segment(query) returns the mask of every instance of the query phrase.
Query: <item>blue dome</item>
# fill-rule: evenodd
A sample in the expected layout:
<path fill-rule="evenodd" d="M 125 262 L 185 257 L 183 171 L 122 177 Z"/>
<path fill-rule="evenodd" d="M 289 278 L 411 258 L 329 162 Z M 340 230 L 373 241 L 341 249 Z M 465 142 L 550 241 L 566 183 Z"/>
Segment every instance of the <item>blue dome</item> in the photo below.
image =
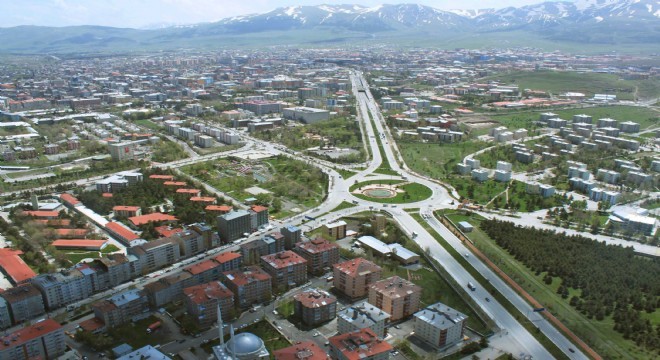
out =
<path fill-rule="evenodd" d="M 235 351 L 234 355 L 237 356 L 246 355 L 260 352 L 264 348 L 264 344 L 262 340 L 257 336 L 251 333 L 246 332 L 235 335 L 233 339 L 229 340 L 227 343 L 226 349 L 230 351 Z"/>

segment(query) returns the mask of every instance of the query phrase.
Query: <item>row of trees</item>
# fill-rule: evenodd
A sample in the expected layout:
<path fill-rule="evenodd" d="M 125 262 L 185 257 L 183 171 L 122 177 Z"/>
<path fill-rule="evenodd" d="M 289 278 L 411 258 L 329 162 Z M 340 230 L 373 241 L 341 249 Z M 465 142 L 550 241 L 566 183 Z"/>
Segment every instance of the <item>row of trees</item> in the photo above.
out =
<path fill-rule="evenodd" d="M 527 266 L 538 275 L 545 273 L 547 278 L 557 277 L 562 280 L 558 292 L 566 298 L 569 289 L 581 290 L 570 300 L 570 304 L 591 319 L 601 320 L 611 315 L 615 323 L 614 329 L 634 341 L 640 346 L 655 351 L 660 349 L 660 324 L 653 323 L 642 316 L 642 312 L 653 313 L 660 307 L 660 283 L 657 278 L 660 273 L 660 261 L 656 258 L 649 259 L 636 256 L 633 249 L 609 245 L 579 236 L 570 236 L 552 231 L 518 226 L 512 223 L 495 220 L 486 220 L 481 222 L 481 229 L 518 260 Z"/>

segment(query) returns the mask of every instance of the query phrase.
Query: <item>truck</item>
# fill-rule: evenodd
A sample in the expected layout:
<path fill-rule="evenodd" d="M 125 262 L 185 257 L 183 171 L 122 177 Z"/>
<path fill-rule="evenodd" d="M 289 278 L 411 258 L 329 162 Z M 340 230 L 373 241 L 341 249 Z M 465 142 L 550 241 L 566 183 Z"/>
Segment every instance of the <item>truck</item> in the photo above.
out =
<path fill-rule="evenodd" d="M 308 220 L 312 220 L 312 221 L 316 219 L 316 218 L 306 215 L 303 217 Z"/>
<path fill-rule="evenodd" d="M 146 332 L 148 333 L 152 333 L 161 327 L 162 323 L 161 321 L 157 321 L 148 326 Z"/>
<path fill-rule="evenodd" d="M 476 288 L 473 283 L 469 282 L 468 282 L 467 286 L 471 291 L 475 291 L 476 289 Z"/>

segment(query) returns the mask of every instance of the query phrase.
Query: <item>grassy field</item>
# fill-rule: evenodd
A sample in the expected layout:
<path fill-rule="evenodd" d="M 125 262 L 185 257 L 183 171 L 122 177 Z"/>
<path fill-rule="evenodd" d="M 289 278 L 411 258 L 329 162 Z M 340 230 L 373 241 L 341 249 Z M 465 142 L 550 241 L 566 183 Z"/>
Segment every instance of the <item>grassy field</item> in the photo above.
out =
<path fill-rule="evenodd" d="M 350 208 L 355 207 L 356 205 L 352 203 L 345 201 L 343 201 L 343 202 L 329 212 L 334 212 Z"/>
<path fill-rule="evenodd" d="M 516 260 L 479 229 L 480 218 L 476 216 L 471 217 L 460 214 L 452 214 L 447 216 L 455 223 L 459 221 L 467 221 L 474 226 L 474 231 L 468 234 L 478 248 L 512 278 L 574 332 L 591 346 L 602 356 L 609 359 L 649 359 L 653 357 L 629 341 L 623 338 L 621 334 L 613 330 L 614 323 L 610 316 L 601 321 L 588 318 L 569 305 L 567 300 L 563 299 L 556 293 L 561 282 L 556 277 L 549 286 L 542 281 L 547 273 L 535 274 L 522 264 Z M 657 316 L 657 312 L 650 315 Z"/>
<path fill-rule="evenodd" d="M 401 180 L 373 180 L 369 181 L 363 182 L 350 186 L 350 192 L 370 184 L 399 184 L 404 183 L 404 185 L 397 186 L 397 188 L 404 191 L 403 193 L 397 193 L 396 197 L 388 198 L 377 198 L 359 194 L 352 194 L 355 196 L 365 200 L 389 204 L 397 204 L 415 202 L 429 198 L 432 194 L 432 190 L 429 188 L 423 185 L 415 183 L 406 183 Z"/>
<path fill-rule="evenodd" d="M 155 131 L 159 131 L 163 128 L 161 126 L 155 123 L 150 120 L 142 119 L 144 120 L 135 120 L 134 123 L 138 125 L 149 129 Z"/>
<path fill-rule="evenodd" d="M 352 171 L 342 169 L 340 168 L 336 168 L 338 169 L 334 169 L 342 176 L 343 179 L 347 179 L 351 177 L 357 173 Z"/>
<path fill-rule="evenodd" d="M 660 112 L 644 107 L 611 105 L 613 106 L 603 106 L 579 108 L 560 110 L 541 110 L 527 111 L 491 116 L 492 119 L 511 129 L 527 128 L 528 129 L 532 128 L 532 123 L 538 120 L 540 113 L 548 112 L 552 112 L 558 115 L 561 119 L 571 120 L 573 115 L 584 114 L 592 116 L 595 124 L 599 118 L 612 118 L 620 122 L 627 121 L 633 121 L 639 123 L 641 129 L 644 129 L 660 125 Z"/>
<path fill-rule="evenodd" d="M 484 205 L 507 188 L 507 183 L 498 182 L 490 179 L 482 183 L 478 182 L 467 177 L 450 177 L 449 182 L 458 192 L 463 197 L 469 199 L 475 203 Z"/>
<path fill-rule="evenodd" d="M 406 164 L 413 170 L 436 179 L 444 179 L 455 170 L 456 164 L 461 161 L 465 156 L 475 152 L 487 146 L 486 143 L 476 141 L 452 143 L 426 143 L 399 141 L 397 143 Z"/>
<path fill-rule="evenodd" d="M 616 94 L 618 99 L 623 100 L 649 99 L 660 96 L 660 83 L 654 80 L 622 80 L 616 75 L 609 74 L 548 71 L 516 71 L 509 73 L 496 75 L 482 80 L 497 80 L 507 84 L 517 84 L 521 90 L 525 89 L 540 90 L 546 91 L 556 95 L 566 92 L 580 92 L 590 97 L 594 94 Z"/>

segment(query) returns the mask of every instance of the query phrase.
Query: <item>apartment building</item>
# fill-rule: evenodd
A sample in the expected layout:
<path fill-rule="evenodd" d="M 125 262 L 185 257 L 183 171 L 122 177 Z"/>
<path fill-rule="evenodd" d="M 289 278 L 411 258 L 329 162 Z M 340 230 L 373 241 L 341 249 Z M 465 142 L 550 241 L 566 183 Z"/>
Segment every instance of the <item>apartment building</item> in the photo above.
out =
<path fill-rule="evenodd" d="M 3 318 L 2 324 L 7 323 L 10 325 L 20 323 L 45 313 L 45 309 L 41 292 L 32 284 L 28 283 L 14 288 L 9 288 L 1 293 L 0 296 L 5 302 L 7 310 L 7 315 L 9 315 L 9 321 Z"/>
<path fill-rule="evenodd" d="M 288 289 L 303 284 L 307 281 L 307 260 L 294 252 L 289 250 L 285 250 L 274 254 L 266 255 L 261 257 L 261 264 L 264 270 L 271 275 L 273 282 L 273 287 L 277 289 Z"/>
<path fill-rule="evenodd" d="M 331 270 L 333 265 L 339 262 L 340 255 L 339 252 L 339 246 L 335 243 L 330 242 L 322 238 L 318 238 L 307 242 L 301 242 L 296 245 L 294 251 L 304 258 L 307 262 L 307 270 L 310 274 L 321 275 Z"/>
<path fill-rule="evenodd" d="M 178 300 L 182 298 L 184 288 L 197 285 L 195 278 L 189 272 L 182 272 L 177 274 L 172 275 L 162 278 L 157 281 L 144 286 L 144 290 L 148 298 L 151 305 L 155 307 L 159 307 L 170 302 Z"/>
<path fill-rule="evenodd" d="M 336 298 L 324 290 L 312 289 L 294 295 L 294 314 L 298 317 L 307 325 L 313 326 L 323 323 L 336 317 L 337 303 Z"/>
<path fill-rule="evenodd" d="M 363 301 L 348 307 L 341 311 L 337 315 L 337 331 L 341 334 L 352 332 L 367 328 L 371 329 L 379 338 L 384 339 L 386 335 L 387 324 L 390 318 L 389 314 L 371 304 L 366 301 Z"/>
<path fill-rule="evenodd" d="M 142 291 L 136 289 L 132 289 L 114 295 L 107 299 L 96 302 L 91 306 L 96 318 L 100 319 L 105 324 L 106 330 L 133 321 L 137 321 L 145 318 L 150 315 L 148 299 Z"/>
<path fill-rule="evenodd" d="M 419 304 L 421 296 L 421 287 L 416 285 L 411 282 L 396 276 L 379 281 L 371 285 L 369 289 L 369 303 L 383 310 L 391 315 L 391 320 L 394 321 L 405 318 L 413 314 L 419 310 Z"/>
<path fill-rule="evenodd" d="M 34 324 L 15 331 L 2 337 L 3 342 L 0 342 L 0 359 L 55 359 L 64 354 L 66 347 L 64 330 L 62 326 L 53 319 L 45 319 Z"/>
<path fill-rule="evenodd" d="M 381 279 L 382 270 L 379 266 L 363 258 L 357 258 L 333 265 L 333 283 L 334 287 L 345 295 L 352 299 L 362 298 L 368 295 L 370 285 Z"/>
<path fill-rule="evenodd" d="M 196 321 L 200 328 L 204 329 L 210 327 L 217 319 L 217 313 L 218 303 L 220 306 L 223 320 L 228 320 L 232 318 L 234 311 L 234 294 L 224 285 L 219 280 L 188 287 L 183 289 L 185 306 L 189 315 Z"/>
<path fill-rule="evenodd" d="M 249 266 L 244 268 L 227 271 L 222 274 L 222 282 L 231 290 L 234 295 L 235 299 L 234 303 L 243 310 L 256 303 L 262 303 L 271 299 L 272 289 L 272 277 L 258 266 Z"/>
<path fill-rule="evenodd" d="M 251 216 L 249 212 L 245 210 L 238 210 L 236 211 L 232 211 L 226 214 L 221 215 L 217 217 L 218 232 L 222 242 L 230 242 L 238 239 L 244 236 L 243 234 L 252 232 L 251 220 Z"/>
<path fill-rule="evenodd" d="M 89 278 L 84 276 L 82 272 L 76 269 L 69 269 L 57 273 L 47 274 L 41 274 L 34 278 L 32 282 L 42 295 L 47 309 L 55 309 L 61 306 L 75 302 L 89 297 L 93 292 L 92 284 Z"/>
<path fill-rule="evenodd" d="M 415 335 L 436 348 L 442 348 L 462 342 L 467 319 L 466 315 L 441 303 L 436 303 L 414 314 L 414 327 Z"/>
<path fill-rule="evenodd" d="M 180 248 L 176 240 L 169 238 L 165 238 L 157 240 L 151 241 L 145 244 L 127 248 L 128 255 L 134 255 L 139 259 L 141 268 L 144 273 L 148 273 L 178 261 L 181 257 Z"/>
<path fill-rule="evenodd" d="M 290 250 L 294 248 L 296 243 L 300 242 L 302 237 L 302 230 L 296 226 L 291 225 L 280 228 L 280 231 L 284 238 L 284 250 Z"/>
<path fill-rule="evenodd" d="M 379 339 L 372 330 L 366 328 L 358 331 L 337 335 L 329 338 L 330 352 L 331 358 L 337 360 L 389 360 L 390 352 L 393 348 L 390 344 L 383 340 Z"/>
<path fill-rule="evenodd" d="M 347 223 L 341 219 L 340 221 L 336 221 L 331 223 L 324 224 L 322 227 L 323 232 L 331 238 L 336 240 L 338 239 L 342 239 L 346 237 Z"/>
<path fill-rule="evenodd" d="M 311 341 L 303 341 L 291 346 L 274 351 L 273 354 L 275 360 L 330 360 L 329 356 L 323 348 Z"/>

